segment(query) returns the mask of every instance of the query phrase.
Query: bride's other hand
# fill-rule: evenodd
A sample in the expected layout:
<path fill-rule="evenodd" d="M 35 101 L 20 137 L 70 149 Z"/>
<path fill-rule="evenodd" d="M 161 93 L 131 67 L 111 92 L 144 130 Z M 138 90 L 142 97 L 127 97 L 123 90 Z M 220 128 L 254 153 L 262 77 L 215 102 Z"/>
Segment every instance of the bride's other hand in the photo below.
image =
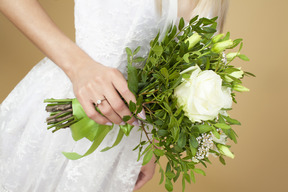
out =
<path fill-rule="evenodd" d="M 92 60 L 90 60 L 84 64 L 79 67 L 76 67 L 69 75 L 72 82 L 75 95 L 79 101 L 87 115 L 91 119 L 100 124 L 112 125 L 112 123 L 117 124 L 124 124 L 122 118 L 125 116 L 132 116 L 131 112 L 121 97 L 128 103 L 131 101 L 136 102 L 135 98 L 128 88 L 127 81 L 119 70 L 114 68 L 104 66 Z M 127 123 L 138 126 L 138 121 L 133 116 Z M 100 111 L 103 115 L 96 111 L 94 103 Z M 96 103 L 101 100 L 100 104 Z"/>
<path fill-rule="evenodd" d="M 155 162 L 156 158 L 155 159 L 154 155 L 150 162 L 143 166 L 142 167 L 135 185 L 134 190 L 137 190 L 143 187 L 147 182 L 153 178 L 155 171 L 156 166 Z"/>

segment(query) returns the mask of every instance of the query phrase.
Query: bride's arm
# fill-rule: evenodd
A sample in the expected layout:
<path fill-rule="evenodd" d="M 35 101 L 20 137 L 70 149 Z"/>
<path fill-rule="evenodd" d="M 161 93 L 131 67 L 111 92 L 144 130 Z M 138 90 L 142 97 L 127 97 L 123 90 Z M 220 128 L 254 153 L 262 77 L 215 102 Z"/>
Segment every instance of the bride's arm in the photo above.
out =
<path fill-rule="evenodd" d="M 8 19 L 14 23 L 16 27 L 22 31 L 34 44 L 69 75 L 72 75 L 71 61 L 75 61 L 75 54 L 77 55 L 82 54 L 83 57 L 86 57 L 84 53 L 69 38 L 64 35 L 47 15 L 43 9 L 40 5 L 37 0 L 0 0 L 0 10 Z M 73 62 L 74 67 L 79 67 L 79 62 Z"/>
<path fill-rule="evenodd" d="M 109 124 L 113 123 L 120 124 L 122 121 L 122 117 L 126 115 L 131 115 L 130 111 L 120 97 L 117 91 L 118 91 L 128 103 L 131 100 L 135 102 L 135 97 L 129 90 L 127 86 L 127 82 L 121 73 L 116 69 L 106 67 L 96 62 L 91 58 L 72 41 L 68 37 L 64 35 L 49 17 L 43 9 L 37 0 L 0 0 L 0 11 L 18 28 L 46 55 L 64 71 L 73 83 L 74 92 L 79 101 L 82 105 L 85 111 L 90 118 L 101 124 Z M 105 102 L 101 103 L 99 108 L 105 117 L 101 116 L 95 109 L 93 105 L 97 100 L 106 98 Z M 128 123 L 137 123 L 133 117 Z"/>

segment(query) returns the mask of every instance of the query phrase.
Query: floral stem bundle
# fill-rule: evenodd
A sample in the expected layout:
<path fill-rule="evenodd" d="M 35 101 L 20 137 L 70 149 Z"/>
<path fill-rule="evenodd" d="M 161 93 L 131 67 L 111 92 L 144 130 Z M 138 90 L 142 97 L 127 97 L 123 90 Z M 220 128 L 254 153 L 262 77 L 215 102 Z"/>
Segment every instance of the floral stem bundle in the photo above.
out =
<path fill-rule="evenodd" d="M 146 164 L 155 156 L 160 166 L 161 179 L 160 183 L 165 182 L 165 188 L 169 191 L 173 191 L 173 183 L 182 175 L 183 192 L 187 183 L 195 182 L 195 173 L 205 175 L 204 170 L 195 167 L 200 163 L 206 167 L 206 162 L 210 163 L 208 155 L 218 156 L 221 163 L 225 164 L 224 156 L 234 158 L 234 154 L 230 150 L 227 141 L 229 139 L 237 143 L 237 135 L 231 125 L 241 125 L 239 121 L 230 117 L 227 112 L 232 109 L 232 101 L 236 103 L 235 92 L 249 91 L 242 84 L 243 76 L 255 76 L 249 72 L 245 72 L 230 64 L 236 57 L 245 61 L 250 60 L 240 52 L 243 46 L 242 39 L 230 40 L 230 33 L 216 35 L 216 18 L 211 19 L 194 17 L 187 25 L 182 18 L 177 26 L 171 26 L 163 39 L 159 41 L 159 33 L 150 44 L 151 48 L 147 58 L 136 57 L 141 47 L 133 50 L 126 48 L 128 65 L 128 87 L 137 99 L 136 103 L 130 102 L 128 105 L 130 110 L 135 116 L 144 109 L 146 114 L 146 119 L 141 119 L 141 125 L 139 131 L 143 132 L 146 138 L 141 139 L 134 150 L 139 150 L 139 159 L 143 155 L 143 164 Z M 56 131 L 70 126 L 73 137 L 76 141 L 85 137 L 94 143 L 91 147 L 83 156 L 76 153 L 63 153 L 68 159 L 78 159 L 93 152 L 97 148 L 113 126 L 100 125 L 89 119 L 76 99 L 66 99 L 62 100 L 47 99 L 48 104 L 46 110 L 51 114 L 47 119 L 48 129 L 52 128 Z M 128 136 L 133 126 L 127 124 L 121 126 L 116 140 L 113 145 L 102 150 L 105 151 L 119 144 L 124 135 Z M 159 160 L 164 155 L 168 161 L 165 169 L 160 165 Z M 133 65 L 140 62 L 144 64 L 144 68 L 137 68 Z M 226 53 L 227 49 L 232 49 L 239 47 L 236 52 Z M 126 122 L 132 117 L 126 116 L 122 119 Z"/>

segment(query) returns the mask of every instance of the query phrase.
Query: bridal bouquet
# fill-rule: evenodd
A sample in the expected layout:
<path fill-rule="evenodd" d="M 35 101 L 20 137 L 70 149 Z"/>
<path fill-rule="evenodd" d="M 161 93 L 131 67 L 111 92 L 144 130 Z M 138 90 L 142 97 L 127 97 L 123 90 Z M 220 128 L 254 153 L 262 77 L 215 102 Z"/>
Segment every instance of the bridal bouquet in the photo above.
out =
<path fill-rule="evenodd" d="M 130 110 L 135 116 L 144 109 L 146 114 L 146 119 L 141 119 L 141 124 L 139 129 L 144 135 L 134 150 L 139 150 L 139 159 L 143 156 L 143 165 L 150 161 L 154 154 L 157 162 L 160 166 L 161 179 L 160 184 L 164 181 L 167 191 L 173 191 L 173 183 L 182 175 L 183 192 L 185 188 L 185 183 L 195 182 L 195 173 L 205 175 L 204 171 L 196 165 L 201 164 L 206 167 L 206 163 L 210 163 L 209 159 L 212 155 L 218 157 L 221 163 L 225 164 L 224 156 L 234 158 L 234 154 L 230 150 L 230 146 L 226 144 L 229 139 L 237 144 L 237 135 L 231 125 L 240 125 L 239 121 L 230 117 L 227 112 L 232 109 L 232 102 L 236 103 L 235 96 L 236 92 L 250 91 L 243 86 L 241 81 L 244 76 L 255 76 L 249 72 L 245 72 L 240 68 L 234 67 L 231 63 L 236 57 L 245 61 L 249 60 L 246 56 L 240 53 L 243 44 L 242 39 L 230 40 L 230 33 L 216 35 L 216 18 L 211 19 L 194 17 L 187 25 L 182 18 L 177 26 L 173 26 L 167 31 L 163 40 L 159 41 L 159 33 L 150 44 L 151 48 L 147 58 L 136 57 L 140 47 L 133 51 L 126 47 L 128 66 L 128 86 L 137 99 L 136 103 L 131 102 L 127 104 Z M 46 110 L 52 114 L 47 119 L 48 129 L 54 128 L 53 132 L 63 128 L 70 127 L 74 141 L 86 138 L 92 141 L 92 145 L 84 155 L 74 153 L 62 152 L 67 158 L 75 160 L 92 153 L 101 143 L 113 126 L 100 125 L 89 119 L 76 99 L 47 99 L 48 104 Z M 120 143 L 124 135 L 128 136 L 133 126 L 128 124 L 120 126 L 118 137 L 112 146 L 108 146 L 101 151 L 106 151 Z M 165 169 L 160 165 L 159 160 L 163 155 L 168 159 Z M 145 64 L 143 68 L 136 68 L 133 64 L 141 62 Z M 239 47 L 234 53 L 226 51 Z M 127 116 L 122 119 L 126 122 L 132 117 Z"/>

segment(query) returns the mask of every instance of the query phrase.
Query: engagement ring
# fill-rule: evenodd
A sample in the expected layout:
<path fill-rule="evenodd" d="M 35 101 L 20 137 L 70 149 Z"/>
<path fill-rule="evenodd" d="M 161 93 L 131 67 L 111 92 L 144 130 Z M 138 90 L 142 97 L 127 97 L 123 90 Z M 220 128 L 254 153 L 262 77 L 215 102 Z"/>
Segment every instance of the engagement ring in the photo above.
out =
<path fill-rule="evenodd" d="M 100 98 L 98 101 L 97 99 L 96 106 L 97 106 L 101 104 L 102 102 L 103 101 L 107 99 L 103 99 L 101 100 Z"/>

